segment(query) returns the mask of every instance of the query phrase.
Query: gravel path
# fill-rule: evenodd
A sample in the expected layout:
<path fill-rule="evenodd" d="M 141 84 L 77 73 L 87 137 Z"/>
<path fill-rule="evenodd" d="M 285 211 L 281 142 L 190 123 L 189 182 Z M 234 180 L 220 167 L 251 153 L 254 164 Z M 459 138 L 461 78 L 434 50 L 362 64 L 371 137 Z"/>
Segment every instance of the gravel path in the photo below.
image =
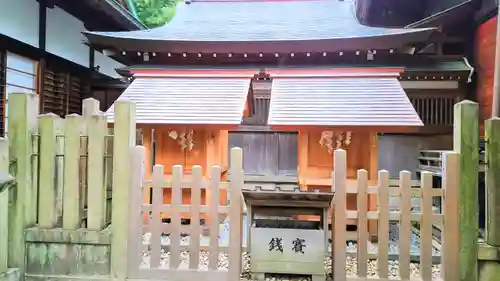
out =
<path fill-rule="evenodd" d="M 252 280 L 250 274 L 250 256 L 246 253 L 242 253 L 243 263 L 243 271 L 241 276 L 241 280 Z M 281 281 L 295 280 L 300 281 L 310 280 L 310 277 L 297 277 L 289 276 L 271 275 L 266 278 L 266 280 Z M 356 258 L 346 257 L 346 270 L 348 275 L 356 275 L 357 262 Z M 219 253 L 218 268 L 221 269 L 228 269 L 228 257 L 227 253 Z M 377 277 L 377 260 L 372 260 L 368 262 L 368 277 Z M 199 269 L 208 269 L 208 252 L 202 251 L 200 254 L 200 258 Z M 389 261 L 389 273 L 390 277 L 398 277 L 398 261 Z M 325 273 L 330 281 L 332 272 L 331 267 L 331 257 L 325 257 Z M 187 268 L 189 264 L 189 255 L 187 251 L 183 251 L 181 254 L 181 268 Z M 419 264 L 415 263 L 410 263 L 411 277 L 419 277 Z M 168 268 L 170 253 L 162 253 L 161 267 Z M 440 265 L 433 265 L 433 279 L 439 279 L 440 275 Z M 148 266 L 149 262 L 149 253 L 145 253 L 143 261 L 143 266 Z"/>
<path fill-rule="evenodd" d="M 250 272 L 250 256 L 246 253 L 242 253 L 243 265 L 242 280 L 251 280 Z M 355 257 L 346 257 L 346 270 L 348 275 L 356 275 L 357 261 Z M 265 278 L 270 281 L 282 281 L 295 280 L 300 281 L 310 280 L 310 277 L 300 277 L 280 276 L 274 275 Z M 370 260 L 368 263 L 368 277 L 377 277 L 377 260 Z M 208 252 L 200 251 L 199 269 L 208 269 Z M 389 261 L 389 273 L 390 277 L 398 277 L 398 272 L 399 264 L 397 260 L 393 261 Z M 218 269 L 227 269 L 228 265 L 228 257 L 227 253 L 220 253 L 218 261 Z M 181 268 L 188 268 L 189 262 L 189 254 L 186 250 L 181 253 Z M 168 268 L 170 253 L 162 251 L 161 260 L 161 267 Z M 332 270 L 331 269 L 331 257 L 325 257 L 325 274 L 331 279 Z M 410 268 L 412 277 L 419 277 L 419 263 L 411 263 Z M 142 266 L 149 267 L 149 247 L 145 247 L 143 254 L 143 262 Z M 433 265 L 433 277 L 437 279 L 440 275 L 440 265 Z M 345 248 L 352 251 L 356 249 L 356 242 L 348 242 Z M 189 245 L 190 236 L 185 236 L 181 238 L 181 245 Z M 170 240 L 168 236 L 162 236 L 162 245 L 170 245 Z M 149 244 L 150 234 L 146 233 L 143 238 L 144 244 Z M 201 245 L 208 245 L 208 237 L 201 237 Z M 372 246 L 368 251 L 376 252 L 376 246 Z M 397 252 L 397 248 L 392 250 Z"/>

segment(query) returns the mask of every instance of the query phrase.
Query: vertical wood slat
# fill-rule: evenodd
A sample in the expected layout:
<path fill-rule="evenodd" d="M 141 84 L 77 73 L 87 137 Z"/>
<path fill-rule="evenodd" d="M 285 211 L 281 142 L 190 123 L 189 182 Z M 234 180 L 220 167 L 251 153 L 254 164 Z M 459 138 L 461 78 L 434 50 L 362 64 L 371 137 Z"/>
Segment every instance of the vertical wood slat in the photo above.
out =
<path fill-rule="evenodd" d="M 86 206 L 88 212 L 89 197 L 89 168 L 93 167 L 89 165 L 88 159 L 89 153 L 89 139 L 88 137 L 90 133 L 89 126 L 91 122 L 92 116 L 99 113 L 99 101 L 92 98 L 88 98 L 82 101 L 82 115 L 84 120 L 83 127 L 83 136 L 87 136 L 84 139 L 83 137 L 80 149 L 81 161 L 80 167 L 81 181 L 81 185 L 80 189 L 81 195 L 81 206 L 82 212 L 84 211 Z M 87 227 L 88 225 L 88 213 L 87 214 Z M 69 75 L 68 77 L 68 84 L 69 82 Z"/>
<path fill-rule="evenodd" d="M 209 258 L 209 269 L 217 270 L 218 259 L 219 255 L 219 200 L 220 191 L 219 188 L 221 176 L 221 170 L 220 166 L 213 166 L 211 171 L 210 192 L 209 213 L 210 223 L 209 227 L 210 231 Z"/>
<path fill-rule="evenodd" d="M 182 189 L 183 167 L 180 165 L 174 165 L 172 168 L 172 181 L 171 210 L 171 228 L 172 230 L 170 234 L 170 269 L 177 269 L 180 264 L 180 239 L 181 231 L 180 233 L 181 223 L 181 214 L 180 210 L 182 195 Z"/>
<path fill-rule="evenodd" d="M 74 230 L 79 229 L 81 220 L 80 205 L 80 176 L 79 172 L 80 154 L 80 139 L 83 123 L 82 117 L 76 114 L 66 115 L 65 121 L 65 132 L 64 136 L 65 140 L 64 155 L 64 178 L 63 201 L 63 229 Z"/>
<path fill-rule="evenodd" d="M 161 227 L 162 223 L 161 212 L 161 208 L 163 204 L 163 189 L 164 167 L 163 165 L 155 165 L 153 168 L 152 181 L 153 179 L 152 208 L 152 213 L 150 217 L 151 234 L 150 243 L 151 251 L 150 264 L 151 268 L 157 268 L 160 266 L 161 256 L 161 236 L 162 232 Z"/>
<path fill-rule="evenodd" d="M 32 148 L 31 135 L 37 133 L 39 121 L 37 119 L 39 107 L 39 96 L 35 94 L 17 93 L 9 93 L 8 121 L 8 133 L 10 138 L 9 151 L 12 153 L 9 155 L 10 161 L 15 161 L 12 165 L 11 173 L 16 179 L 16 191 L 13 195 L 13 205 L 9 217 L 9 267 L 14 268 L 19 268 L 23 271 L 25 264 L 25 249 L 24 232 L 26 228 L 34 225 L 37 220 L 37 187 L 32 185 L 31 177 L 33 172 L 32 168 L 30 164 Z"/>
<path fill-rule="evenodd" d="M 94 114 L 87 123 L 88 129 L 88 162 L 87 166 L 89 167 L 88 178 L 87 198 L 90 198 L 87 204 L 88 208 L 87 215 L 87 228 L 93 230 L 100 230 L 105 226 L 107 189 L 104 180 L 104 166 L 105 144 L 105 140 L 107 133 L 107 127 L 106 116 L 103 114 Z"/>
<path fill-rule="evenodd" d="M 341 149 L 334 150 L 334 159 L 333 184 L 335 193 L 332 219 L 332 223 L 334 231 L 332 231 L 332 241 L 333 245 L 332 250 L 332 263 L 333 279 L 337 281 L 346 281 L 346 246 L 345 244 L 346 238 L 346 178 L 347 174 L 346 151 Z"/>
<path fill-rule="evenodd" d="M 64 141 L 65 143 L 64 134 L 64 119 L 60 118 L 56 120 L 55 128 L 56 132 L 56 145 L 55 168 L 55 182 L 56 204 L 56 224 L 59 226 L 62 220 L 63 214 L 63 208 L 64 172 L 64 158 L 63 160 L 64 152 Z"/>
<path fill-rule="evenodd" d="M 389 236 L 389 173 L 385 170 L 381 170 L 379 173 L 378 196 L 379 202 L 378 206 L 379 210 L 379 218 L 378 241 L 378 272 L 380 278 L 388 278 L 388 258 L 389 250 L 388 252 Z"/>
<path fill-rule="evenodd" d="M 420 272 L 422 280 L 427 281 L 432 280 L 432 233 L 433 215 L 432 206 L 433 208 L 432 199 L 432 173 L 425 171 L 421 175 L 421 186 L 422 190 L 421 207 L 420 230 Z"/>
<path fill-rule="evenodd" d="M 411 189 L 411 173 L 408 171 L 401 171 L 399 177 L 400 175 L 400 185 L 399 183 L 401 194 L 400 214 L 399 237 L 399 273 L 400 277 L 404 280 L 409 280 L 410 276 L 410 248 L 411 226 L 411 198 L 412 194 Z"/>
<path fill-rule="evenodd" d="M 442 241 L 441 261 L 442 265 L 441 274 L 443 280 L 460 280 L 460 271 L 458 270 L 460 266 L 460 245 L 459 234 L 460 236 L 459 218 L 458 214 L 460 209 L 459 200 L 460 202 L 459 185 L 459 155 L 455 152 L 448 152 L 443 155 L 442 187 L 444 191 L 444 199 Z"/>
<path fill-rule="evenodd" d="M 365 170 L 358 170 L 357 175 L 357 187 L 358 191 L 357 195 L 358 223 L 357 231 L 358 235 L 357 246 L 357 273 L 358 277 L 367 277 L 368 263 L 367 243 L 368 239 L 368 221 L 367 217 L 368 207 L 368 196 L 367 192 L 368 178 L 368 172 Z"/>
<path fill-rule="evenodd" d="M 243 204 L 241 191 L 244 185 L 243 158 L 243 150 L 240 148 L 232 148 L 230 156 L 230 195 L 229 218 L 230 223 L 229 236 L 229 251 L 228 255 L 229 259 L 228 280 L 239 280 L 242 267 L 242 259 L 241 255 L 242 247 L 242 220 Z"/>
<path fill-rule="evenodd" d="M 40 214 L 38 224 L 40 228 L 51 228 L 55 226 L 56 222 L 56 188 L 55 184 L 56 160 L 56 154 L 57 150 L 56 143 L 56 123 L 60 118 L 56 114 L 50 113 L 40 115 L 40 162 L 44 164 L 40 166 L 40 184 L 38 213 Z"/>
<path fill-rule="evenodd" d="M 190 263 L 189 268 L 192 269 L 198 269 L 199 265 L 200 241 L 201 230 L 200 223 L 200 217 L 201 195 L 202 177 L 203 175 L 201 166 L 197 165 L 192 167 L 193 180 L 191 190 L 191 222 L 190 245 L 190 255 L 189 259 Z"/>
<path fill-rule="evenodd" d="M 0 276 L 5 273 L 8 267 L 8 246 L 9 242 L 8 240 L 9 236 L 8 230 L 9 208 L 9 186 L 2 191 L 0 191 Z M 0 138 L 0 172 L 9 174 L 9 144 L 8 139 L 4 138 Z"/>
<path fill-rule="evenodd" d="M 113 250 L 111 254 L 110 278 L 114 280 L 124 280 L 127 278 L 128 260 L 127 256 L 129 251 L 128 247 L 129 241 L 128 231 L 130 222 L 128 217 L 130 197 L 132 168 L 131 163 L 132 152 L 135 145 L 135 140 L 136 121 L 135 113 L 136 109 L 134 103 L 129 101 L 119 101 L 115 103 L 114 131 L 113 148 L 114 146 L 113 169 L 113 186 L 118 188 L 113 188 L 112 195 L 112 219 L 111 230 L 113 234 L 111 238 L 111 246 Z"/>
<path fill-rule="evenodd" d="M 143 194 L 142 189 L 144 177 L 146 150 L 144 146 L 135 146 L 132 152 L 131 171 L 131 179 L 129 205 L 129 213 L 128 213 L 130 220 L 128 234 L 129 232 L 129 239 L 128 243 L 129 251 L 127 255 L 128 257 L 128 272 L 130 276 L 136 274 L 142 261 L 142 245 L 143 241 L 142 237 L 143 231 L 143 224 L 141 211 L 143 202 Z"/>

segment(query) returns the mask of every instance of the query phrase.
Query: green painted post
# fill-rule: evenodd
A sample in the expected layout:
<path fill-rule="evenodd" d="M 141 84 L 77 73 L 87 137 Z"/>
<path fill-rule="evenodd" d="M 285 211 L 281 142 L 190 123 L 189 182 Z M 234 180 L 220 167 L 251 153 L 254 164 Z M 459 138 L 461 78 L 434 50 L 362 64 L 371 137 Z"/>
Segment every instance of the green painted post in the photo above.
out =
<path fill-rule="evenodd" d="M 37 187 L 32 185 L 31 157 L 32 149 L 32 142 L 31 135 L 37 133 L 39 98 L 37 94 L 17 93 L 9 93 L 8 122 L 8 130 L 10 161 L 10 174 L 16 178 L 15 192 L 12 192 L 11 201 L 11 206 L 9 214 L 9 267 L 14 268 L 20 268 L 24 273 L 25 248 L 24 241 L 24 230 L 28 227 L 33 226 L 36 222 L 37 207 L 36 196 L 36 191 Z"/>
<path fill-rule="evenodd" d="M 488 165 L 488 168 L 486 172 L 486 204 L 487 208 L 486 213 L 486 226 L 485 241 L 488 245 L 499 247 L 500 245 L 500 166 L 500 118 L 494 117 L 485 121 L 486 149 L 486 157 Z"/>
<path fill-rule="evenodd" d="M 8 172 L 9 166 L 8 139 L 0 138 L 0 171 L 5 179 L 0 178 L 0 275 L 7 272 L 8 266 L 8 227 L 9 205 L 9 184 L 12 183 L 8 180 L 9 176 Z"/>
<path fill-rule="evenodd" d="M 128 215 L 130 199 L 130 193 L 131 185 L 130 181 L 131 169 L 131 159 L 132 151 L 136 144 L 136 134 L 135 103 L 124 101 L 115 103 L 114 129 L 113 146 L 113 178 L 112 201 L 112 219 L 111 228 L 112 232 L 111 249 L 111 280 L 125 281 L 127 278 L 128 267 L 129 243 L 128 239 L 129 233 L 129 219 Z"/>
<path fill-rule="evenodd" d="M 485 243 L 490 246 L 500 248 L 500 173 L 498 172 L 500 169 L 500 117 L 494 117 L 485 121 L 486 153 L 486 160 L 488 167 L 486 171 L 486 220 Z M 479 281 L 496 281 L 500 275 L 500 264 L 498 260 L 483 260 L 479 262 Z"/>
<path fill-rule="evenodd" d="M 460 225 L 460 281 L 478 281 L 478 176 L 479 160 L 479 117 L 478 104 L 474 102 L 466 100 L 456 104 L 454 107 L 454 150 L 459 153 L 459 178 L 460 186 L 459 190 L 460 202 L 460 209 L 459 213 Z"/>

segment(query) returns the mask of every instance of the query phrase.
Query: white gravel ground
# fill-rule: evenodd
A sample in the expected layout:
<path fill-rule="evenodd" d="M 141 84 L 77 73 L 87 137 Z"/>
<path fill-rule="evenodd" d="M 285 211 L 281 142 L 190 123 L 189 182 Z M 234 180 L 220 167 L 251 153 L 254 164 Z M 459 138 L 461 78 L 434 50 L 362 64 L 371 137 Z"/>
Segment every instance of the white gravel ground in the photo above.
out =
<path fill-rule="evenodd" d="M 243 265 L 242 280 L 251 280 L 249 271 L 250 269 L 250 256 L 246 253 L 242 253 Z M 357 266 L 357 260 L 353 257 L 346 257 L 346 270 L 348 275 L 355 275 Z M 269 276 L 265 279 L 272 281 L 305 280 L 309 280 L 309 277 Z M 368 262 L 368 275 L 371 277 L 377 277 L 377 260 L 372 260 Z M 223 269 L 228 267 L 228 257 L 227 253 L 219 253 L 218 268 Z M 389 271 L 390 277 L 398 277 L 398 261 L 389 261 Z M 200 259 L 199 268 L 204 269 L 208 268 L 208 252 L 202 251 L 200 253 Z M 161 262 L 161 267 L 168 268 L 170 253 L 162 251 Z M 185 251 L 181 253 L 181 267 L 188 267 L 189 263 L 189 253 Z M 331 257 L 325 257 L 325 274 L 331 279 Z M 419 276 L 419 263 L 413 263 L 410 266 L 411 270 L 411 274 L 414 278 Z M 149 252 L 151 251 L 145 249 L 143 253 L 143 262 L 142 266 L 149 267 Z M 438 278 L 440 275 L 440 265 L 433 265 L 433 274 L 434 278 Z M 189 245 L 189 237 L 186 236 L 181 239 L 181 244 L 185 245 Z M 150 234 L 148 233 L 144 235 L 143 240 L 144 244 L 149 244 Z M 168 245 L 170 239 L 166 236 L 162 236 L 162 245 Z M 345 247 L 352 250 L 356 248 L 356 244 L 351 242 Z M 207 237 L 202 237 L 201 244 L 208 244 Z M 376 251 L 376 246 L 370 250 L 372 251 Z"/>

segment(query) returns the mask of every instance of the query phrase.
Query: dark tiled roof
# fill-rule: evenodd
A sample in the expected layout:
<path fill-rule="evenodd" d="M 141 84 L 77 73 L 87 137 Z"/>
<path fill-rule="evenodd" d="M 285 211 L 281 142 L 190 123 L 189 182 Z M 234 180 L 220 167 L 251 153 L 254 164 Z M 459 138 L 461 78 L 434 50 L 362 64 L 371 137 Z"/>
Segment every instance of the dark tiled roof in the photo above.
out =
<path fill-rule="evenodd" d="M 195 2 L 191 4 L 179 4 L 174 18 L 169 24 L 162 27 L 147 30 L 123 32 L 87 32 L 86 34 L 92 43 L 103 44 L 105 38 L 114 45 L 119 44 L 120 40 L 178 42 L 219 42 L 233 42 L 238 43 L 305 41 L 341 39 L 372 38 L 387 36 L 405 36 L 419 34 L 427 38 L 434 29 L 402 29 L 370 27 L 361 25 L 356 19 L 353 0 L 340 1 L 336 0 L 318 0 L 300 1 L 289 1 L 211 2 Z"/>

